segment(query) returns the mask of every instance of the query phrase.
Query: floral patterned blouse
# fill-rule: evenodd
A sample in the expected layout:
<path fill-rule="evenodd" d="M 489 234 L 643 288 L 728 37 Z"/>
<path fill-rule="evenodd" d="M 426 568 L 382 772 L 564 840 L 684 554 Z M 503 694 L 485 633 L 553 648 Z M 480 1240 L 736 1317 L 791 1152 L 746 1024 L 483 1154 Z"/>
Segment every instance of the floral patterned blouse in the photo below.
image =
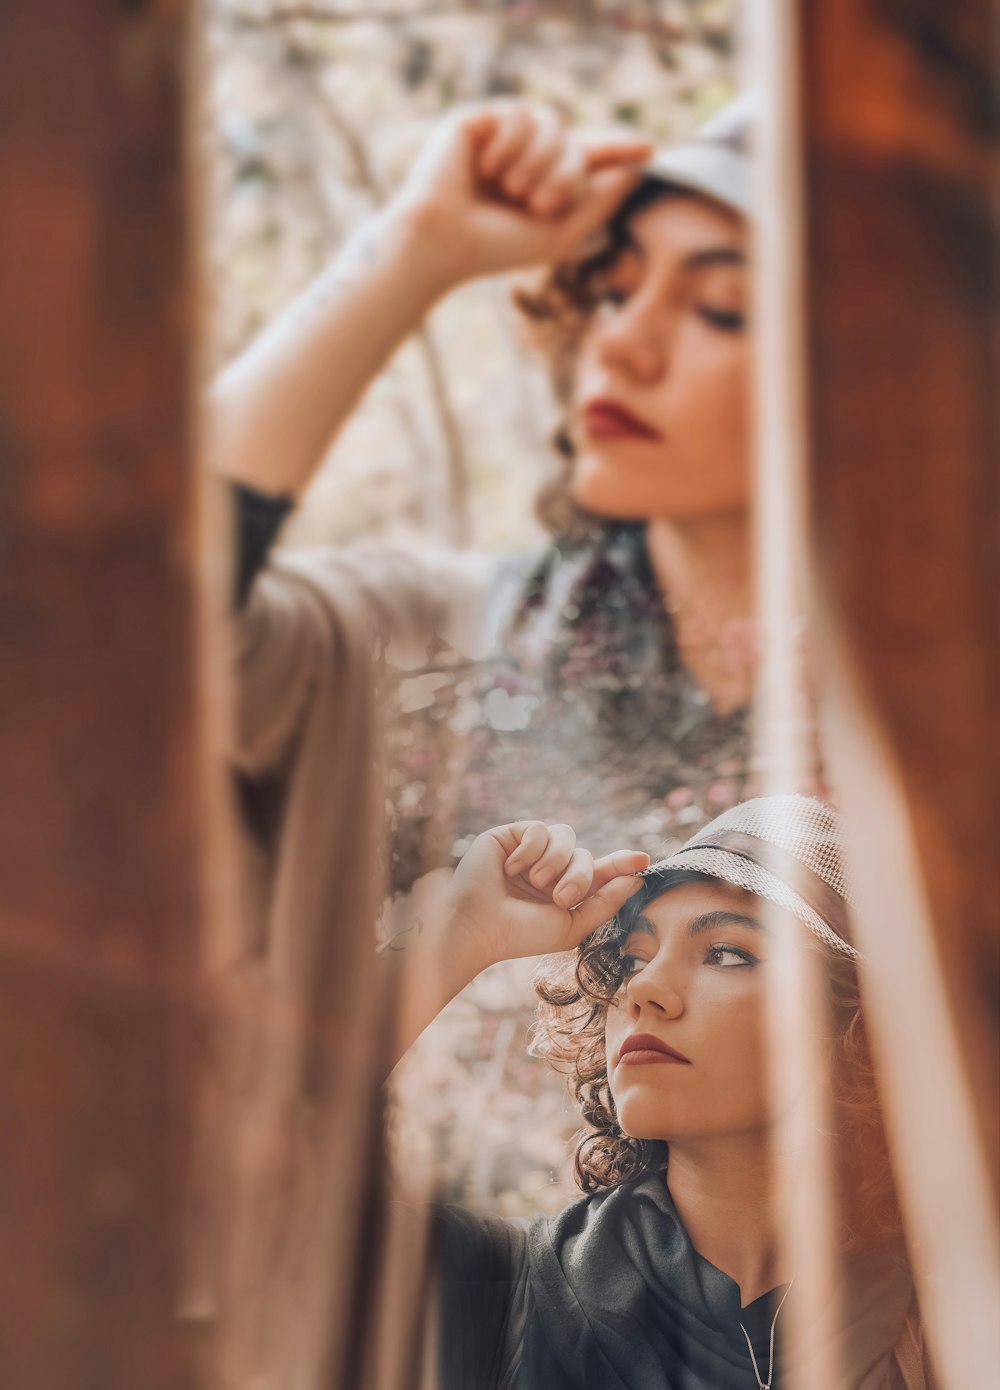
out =
<path fill-rule="evenodd" d="M 428 869 L 456 863 L 475 836 L 490 826 L 521 819 L 568 822 L 595 856 L 623 847 L 643 849 L 655 858 L 670 852 L 721 811 L 754 792 L 749 783 L 749 710 L 720 715 L 681 661 L 671 619 L 655 580 L 641 524 L 607 524 L 554 543 L 536 561 L 500 560 L 496 568 L 495 601 L 505 613 L 492 654 L 473 662 L 441 641 L 421 669 L 397 673 L 396 718 L 391 720 L 387 761 L 391 888 L 401 893 Z M 292 503 L 236 486 L 238 544 L 237 605 L 243 601 Z"/>
<path fill-rule="evenodd" d="M 570 823 L 580 842 L 599 855 L 621 847 L 645 849 L 655 858 L 671 851 L 722 810 L 748 795 L 749 722 L 747 709 L 720 716 L 680 659 L 672 623 L 653 576 L 641 525 L 596 527 L 587 537 L 554 544 L 528 572 L 509 565 L 502 581 L 513 594 L 494 654 L 478 663 L 454 661 L 444 649 L 425 670 L 399 680 L 400 717 L 392 737 L 389 782 L 393 822 L 392 881 L 401 890 L 426 869 L 455 861 L 478 833 L 492 825 L 529 818 Z"/>

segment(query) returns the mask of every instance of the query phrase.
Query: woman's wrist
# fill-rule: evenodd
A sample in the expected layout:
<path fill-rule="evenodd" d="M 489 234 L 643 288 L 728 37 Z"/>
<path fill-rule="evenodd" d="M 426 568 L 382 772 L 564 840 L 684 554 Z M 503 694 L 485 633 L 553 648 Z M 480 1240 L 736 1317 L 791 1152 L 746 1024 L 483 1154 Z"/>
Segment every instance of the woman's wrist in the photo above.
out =
<path fill-rule="evenodd" d="M 492 962 L 481 958 L 471 941 L 463 939 L 439 900 L 440 910 L 431 909 L 427 916 L 413 914 L 410 924 L 382 947 L 380 954 L 397 979 L 392 1065 L 446 1006 Z"/>
<path fill-rule="evenodd" d="M 442 258 L 433 249 L 433 215 L 421 206 L 389 203 L 357 228 L 330 261 L 301 302 L 303 316 L 336 317 L 346 303 L 370 290 L 379 296 L 374 316 L 381 331 L 379 336 L 389 340 L 402 340 L 415 330 L 440 297 L 451 288 L 452 280 L 440 263 Z"/>
<path fill-rule="evenodd" d="M 380 215 L 389 242 L 424 301 L 422 313 L 428 312 L 438 301 L 474 274 L 471 268 L 466 266 L 460 237 L 449 214 L 434 201 L 399 195 L 382 210 Z"/>
<path fill-rule="evenodd" d="M 423 933 L 423 949 L 431 965 L 443 1005 L 456 996 L 482 972 L 496 962 L 483 945 L 481 934 L 470 928 L 470 924 L 460 916 L 452 913 L 445 902 L 441 911 L 428 922 Z"/>

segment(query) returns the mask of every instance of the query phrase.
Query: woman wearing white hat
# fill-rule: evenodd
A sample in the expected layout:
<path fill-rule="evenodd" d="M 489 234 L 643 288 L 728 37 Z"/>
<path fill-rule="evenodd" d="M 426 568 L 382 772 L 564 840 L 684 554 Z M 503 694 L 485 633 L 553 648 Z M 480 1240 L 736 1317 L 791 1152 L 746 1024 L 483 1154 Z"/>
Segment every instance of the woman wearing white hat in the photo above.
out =
<path fill-rule="evenodd" d="M 343 702 L 344 683 L 365 664 L 363 650 L 352 655 L 351 632 L 408 638 L 407 669 L 434 672 L 401 719 L 391 758 L 390 799 L 396 807 L 391 886 L 403 890 L 427 868 L 452 863 L 481 826 L 533 815 L 572 823 L 599 853 L 625 832 L 641 847 L 675 843 L 747 790 L 749 704 L 754 656 L 749 541 L 748 112 L 739 102 L 692 142 L 657 154 L 641 139 L 584 140 L 551 108 L 514 102 L 456 113 L 443 122 L 391 204 L 365 227 L 313 286 L 219 380 L 208 403 L 210 446 L 216 468 L 240 485 L 242 714 L 235 760 L 252 784 L 283 770 L 317 701 Z M 278 525 L 375 373 L 436 301 L 468 278 L 549 264 L 547 284 L 521 301 L 547 343 L 567 422 L 559 440 L 567 476 L 544 500 L 554 543 L 502 591 L 475 559 L 340 547 L 261 565 Z M 331 765 L 357 737 L 342 721 L 316 758 Z M 438 637 L 453 645 L 447 660 L 427 654 Z"/>
<path fill-rule="evenodd" d="M 782 1304 L 795 1273 L 780 1262 L 773 1170 L 779 1113 L 766 1073 L 767 1009 L 781 1006 L 771 975 L 781 939 L 787 949 L 816 953 L 826 988 L 834 1149 L 839 1184 L 842 1333 L 831 1324 L 805 1330 L 806 1360 L 834 1337 L 851 1390 L 921 1390 L 930 1383 L 864 1027 L 857 952 L 850 941 L 841 827 L 835 811 L 811 797 L 780 796 L 751 800 L 724 813 L 668 858 L 648 868 L 645 855 L 623 850 L 595 862 L 566 827 L 533 822 L 498 827 L 478 837 L 454 876 L 442 909 L 410 945 L 421 982 L 400 1016 L 404 1044 L 468 978 L 499 959 L 567 951 L 544 962 L 536 987 L 543 1003 L 534 1047 L 570 1076 L 586 1122 L 575 1160 L 583 1197 L 558 1216 L 521 1224 L 447 1208 L 441 1214 L 441 1381 L 446 1390 L 760 1390 L 780 1383 Z"/>

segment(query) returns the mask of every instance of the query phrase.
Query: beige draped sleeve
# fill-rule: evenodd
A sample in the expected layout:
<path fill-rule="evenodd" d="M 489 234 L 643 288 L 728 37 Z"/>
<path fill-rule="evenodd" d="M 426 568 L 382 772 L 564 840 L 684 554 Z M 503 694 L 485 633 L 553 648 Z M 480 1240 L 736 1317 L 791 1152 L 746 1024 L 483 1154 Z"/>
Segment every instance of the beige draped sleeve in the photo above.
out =
<path fill-rule="evenodd" d="M 349 1310 L 376 1300 L 357 1285 L 360 1270 L 375 1270 L 364 1254 L 380 1199 L 381 1144 L 376 1115 L 386 1060 L 387 977 L 377 967 L 374 926 L 383 902 L 379 872 L 385 831 L 381 774 L 380 675 L 386 664 L 406 668 L 425 663 L 431 644 L 444 640 L 472 657 L 486 651 L 494 639 L 492 564 L 478 555 L 417 553 L 370 547 L 279 556 L 257 577 L 245 608 L 233 619 L 233 709 L 227 754 L 242 786 L 242 826 L 238 835 L 239 935 L 217 967 L 212 1055 L 206 1086 L 205 1119 L 195 1170 L 189 1304 L 215 1317 L 219 1383 L 281 1389 L 293 1364 L 301 1384 L 332 1383 L 356 1333 Z"/>
<path fill-rule="evenodd" d="M 353 686 L 370 684 L 383 661 L 404 670 L 425 664 L 432 644 L 442 641 L 472 659 L 486 654 L 495 641 L 501 608 L 495 589 L 496 563 L 478 552 L 440 552 L 365 546 L 280 555 L 257 578 L 245 608 L 236 618 L 235 645 L 236 704 L 231 755 L 235 767 L 250 778 L 272 775 L 287 767 L 316 702 L 332 702 L 341 717 L 331 720 L 330 747 L 313 750 L 326 761 L 342 739 L 350 743 L 359 732 Z"/>

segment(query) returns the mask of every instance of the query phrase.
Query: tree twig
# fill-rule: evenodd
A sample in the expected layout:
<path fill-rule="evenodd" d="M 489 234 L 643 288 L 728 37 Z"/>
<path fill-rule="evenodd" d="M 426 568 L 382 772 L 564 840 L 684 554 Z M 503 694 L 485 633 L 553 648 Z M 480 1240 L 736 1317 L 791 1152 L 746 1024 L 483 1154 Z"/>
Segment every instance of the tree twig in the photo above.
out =
<path fill-rule="evenodd" d="M 239 29 L 268 29 L 296 23 L 344 27 L 360 23 L 377 23 L 392 26 L 441 18 L 473 17 L 500 20 L 507 24 L 531 25 L 541 18 L 558 18 L 579 28 L 591 31 L 606 29 L 619 33 L 640 33 L 660 42 L 678 42 L 697 37 L 698 25 L 685 24 L 653 14 L 645 15 L 623 8 L 602 12 L 585 3 L 552 5 L 547 13 L 529 12 L 519 16 L 516 9 L 504 9 L 472 3 L 431 5 L 415 10 L 372 11 L 364 8 L 337 11 L 314 7 L 308 3 L 281 4 L 269 11 L 258 13 L 240 11 L 223 15 L 223 21 Z"/>
<path fill-rule="evenodd" d="M 294 23 L 310 23 L 320 25 L 345 26 L 365 22 L 393 25 L 433 18 L 465 16 L 471 13 L 489 17 L 496 14 L 494 10 L 459 4 L 433 5 L 420 10 L 387 11 L 379 12 L 364 8 L 334 11 L 305 4 L 278 5 L 268 12 L 256 13 L 240 11 L 222 16 L 224 20 L 235 27 L 247 29 L 263 29 Z"/>
<path fill-rule="evenodd" d="M 445 455 L 449 511 L 448 526 L 449 539 L 458 547 L 468 544 L 471 534 L 468 471 L 465 448 L 460 425 L 450 399 L 441 356 L 429 325 L 425 322 L 416 332 L 415 339 L 427 376 L 431 398 L 438 421 Z M 358 183 L 368 194 L 374 206 L 382 206 L 386 193 L 371 160 L 364 140 L 331 94 L 317 85 L 323 111 L 348 153 Z"/>

